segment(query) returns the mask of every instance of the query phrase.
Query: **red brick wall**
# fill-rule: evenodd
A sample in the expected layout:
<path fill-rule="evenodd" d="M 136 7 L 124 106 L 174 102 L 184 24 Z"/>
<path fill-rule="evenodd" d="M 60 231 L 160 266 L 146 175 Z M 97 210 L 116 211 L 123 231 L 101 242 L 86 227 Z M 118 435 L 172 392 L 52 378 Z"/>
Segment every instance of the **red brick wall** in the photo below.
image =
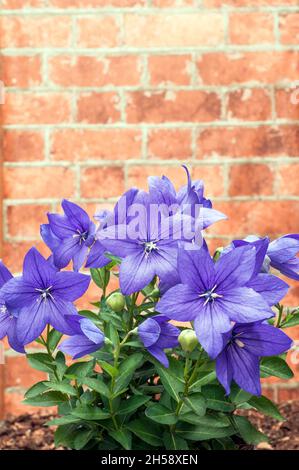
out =
<path fill-rule="evenodd" d="M 23 255 L 32 244 L 42 247 L 39 238 L 39 224 L 45 221 L 45 211 L 58 209 L 60 198 L 66 197 L 84 204 L 92 214 L 96 205 L 113 200 L 130 185 L 145 186 L 147 175 L 166 173 L 179 184 L 186 178 L 179 166 L 183 161 L 192 168 L 193 176 L 205 179 L 208 196 L 212 197 L 216 207 L 229 215 L 230 220 L 215 225 L 208 235 L 213 246 L 226 244 L 232 237 L 241 237 L 249 233 L 277 235 L 299 230 L 299 106 L 291 103 L 292 88 L 299 79 L 299 0 L 2 0 L 0 23 L 2 50 L 0 76 L 7 86 L 6 101 L 3 110 L 4 200 L 3 209 L 3 258 L 11 269 L 20 270 Z M 6 411 L 21 412 L 20 398 L 23 388 L 33 382 L 35 376 L 24 364 L 24 360 L 9 352 L 7 365 L 2 367 L 5 373 Z M 275 393 L 275 398 L 285 399 L 292 392 L 297 396 L 296 381 L 291 382 L 292 389 L 286 392 L 285 385 L 274 381 L 267 384 L 268 393 Z M 294 286 L 289 297 L 290 304 L 298 304 L 299 289 Z"/>

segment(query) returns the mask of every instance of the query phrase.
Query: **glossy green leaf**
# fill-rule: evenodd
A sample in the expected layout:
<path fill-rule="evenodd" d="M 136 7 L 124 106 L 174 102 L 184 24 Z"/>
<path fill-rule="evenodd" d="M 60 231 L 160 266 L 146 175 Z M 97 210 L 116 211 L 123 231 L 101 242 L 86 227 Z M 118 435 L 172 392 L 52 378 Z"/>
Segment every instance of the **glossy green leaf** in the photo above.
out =
<path fill-rule="evenodd" d="M 114 439 L 119 443 L 120 443 L 123 448 L 127 450 L 131 450 L 132 444 L 132 435 L 130 431 L 124 428 L 123 428 L 109 432 L 110 436 Z"/>
<path fill-rule="evenodd" d="M 265 374 L 265 376 L 275 376 L 284 379 L 290 379 L 293 377 L 293 373 L 285 361 L 285 360 L 280 357 L 274 356 L 270 357 L 264 357 L 261 361 L 260 368 L 261 372 Z"/>
<path fill-rule="evenodd" d="M 76 396 L 77 394 L 76 390 L 70 384 L 62 382 L 46 382 L 46 384 L 47 388 L 64 393 L 71 396 Z"/>
<path fill-rule="evenodd" d="M 44 393 L 40 395 L 35 396 L 31 398 L 25 398 L 25 400 L 23 400 L 23 403 L 29 405 L 33 406 L 48 407 L 57 405 L 64 402 L 64 401 L 68 401 L 66 395 L 61 393 L 62 392 L 54 391 L 50 391 Z"/>
<path fill-rule="evenodd" d="M 228 401 L 224 390 L 221 386 L 215 385 L 207 385 L 202 388 L 202 393 L 206 399 L 206 404 L 207 408 L 218 411 L 229 412 L 234 411 L 234 405 Z"/>
<path fill-rule="evenodd" d="M 104 411 L 100 408 L 94 406 L 78 405 L 72 412 L 73 415 L 82 419 L 89 420 L 104 420 L 110 418 L 110 413 L 106 411 Z"/>
<path fill-rule="evenodd" d="M 263 396 L 258 397 L 254 396 L 249 400 L 249 404 L 264 414 L 269 416 L 280 421 L 284 421 L 284 418 L 280 413 L 276 405 L 270 400 L 267 397 Z"/>
<path fill-rule="evenodd" d="M 143 418 L 139 418 L 127 424 L 126 427 L 135 434 L 138 438 L 151 445 L 155 447 L 161 445 L 161 429 L 158 425 L 151 421 Z"/>
<path fill-rule="evenodd" d="M 252 425 L 248 419 L 242 416 L 233 415 L 233 419 L 235 424 L 238 431 L 240 435 L 246 443 L 256 445 L 260 443 L 261 442 L 267 442 L 268 440 L 267 436 L 260 432 Z"/>
<path fill-rule="evenodd" d="M 109 398 L 111 394 L 109 389 L 102 379 L 98 378 L 100 379 L 90 378 L 86 377 L 81 379 L 80 382 L 86 385 L 93 390 L 106 397 Z"/>
<path fill-rule="evenodd" d="M 177 422 L 177 417 L 174 412 L 175 411 L 172 411 L 160 404 L 155 404 L 148 407 L 147 408 L 145 412 L 145 415 L 152 420 L 160 424 L 173 425 Z"/>
<path fill-rule="evenodd" d="M 179 423 L 176 428 L 176 433 L 183 438 L 188 440 L 195 441 L 201 441 L 215 438 L 219 438 L 229 436 L 234 433 L 234 428 L 231 426 L 223 427 L 215 428 L 217 427 L 199 426 L 193 425 L 185 423 Z"/>
<path fill-rule="evenodd" d="M 169 432 L 165 432 L 163 435 L 163 442 L 166 449 L 167 450 L 187 450 L 189 449 L 187 441 L 183 439 L 184 438 L 178 436 L 174 433 Z"/>
<path fill-rule="evenodd" d="M 122 415 L 126 415 L 131 413 L 135 411 L 150 400 L 150 397 L 145 396 L 141 395 L 138 395 L 134 396 L 129 398 L 129 399 L 122 401 L 120 406 L 118 410 L 117 409 L 117 414 Z"/>
<path fill-rule="evenodd" d="M 184 402 L 189 408 L 189 409 L 193 410 L 195 414 L 199 416 L 203 416 L 205 414 L 206 410 L 206 400 L 202 393 L 198 392 L 197 392 L 182 398 Z"/>

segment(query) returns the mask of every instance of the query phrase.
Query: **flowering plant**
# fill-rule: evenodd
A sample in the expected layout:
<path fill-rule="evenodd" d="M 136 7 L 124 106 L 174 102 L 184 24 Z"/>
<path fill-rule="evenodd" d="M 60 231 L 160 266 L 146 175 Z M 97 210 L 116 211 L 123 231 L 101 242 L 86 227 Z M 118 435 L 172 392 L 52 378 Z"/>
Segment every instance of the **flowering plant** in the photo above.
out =
<path fill-rule="evenodd" d="M 56 426 L 55 444 L 77 449 L 233 449 L 241 440 L 253 445 L 266 439 L 238 410 L 254 408 L 277 419 L 283 419 L 275 405 L 262 394 L 260 377 L 275 376 L 286 379 L 293 377 L 284 355 L 293 342 L 281 329 L 299 323 L 299 310 L 284 308 L 280 302 L 288 290 L 288 284 L 271 272 L 272 268 L 295 280 L 299 280 L 299 234 L 286 235 L 276 240 L 251 236 L 243 240 L 234 240 L 230 245 L 211 254 L 203 234 L 205 229 L 226 216 L 213 208 L 211 201 L 205 198 L 203 181 L 192 181 L 186 168 L 188 183 L 177 192 L 168 177 L 149 177 L 149 192 L 131 189 L 120 198 L 112 212 L 102 211 L 95 215 L 96 225 L 84 210 L 74 203 L 64 200 L 62 204 L 64 214 L 48 214 L 49 223 L 41 226 L 41 236 L 53 254 L 46 260 L 34 247 L 25 256 L 22 276 L 14 277 L 4 265 L 0 263 L 0 339 L 6 336 L 11 347 L 22 354 L 29 343 L 36 341 L 45 351 L 26 354 L 31 367 L 48 373 L 48 379 L 35 384 L 25 394 L 25 403 L 38 406 L 58 406 L 58 416 L 48 423 Z M 91 309 L 78 311 L 74 304 L 87 290 L 92 279 L 100 291 L 98 300 Z M 110 281 L 114 278 L 120 285 L 111 290 Z M 83 267 L 90 270 L 91 276 L 78 272 Z M 73 271 L 64 270 L 72 262 Z"/>

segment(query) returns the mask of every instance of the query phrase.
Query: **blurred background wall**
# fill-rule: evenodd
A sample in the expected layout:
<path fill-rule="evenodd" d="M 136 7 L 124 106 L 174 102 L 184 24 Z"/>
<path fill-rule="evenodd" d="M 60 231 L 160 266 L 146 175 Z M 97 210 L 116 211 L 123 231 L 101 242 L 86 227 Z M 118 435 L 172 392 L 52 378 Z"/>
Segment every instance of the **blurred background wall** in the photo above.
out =
<path fill-rule="evenodd" d="M 299 69 L 299 0 L 0 0 L 0 78 L 6 86 L 6 100 L 2 110 L 3 203 L 2 258 L 13 271 L 20 271 L 24 254 L 33 244 L 46 253 L 39 237 L 39 225 L 46 221 L 45 212 L 59 210 L 60 200 L 64 197 L 80 203 L 93 215 L 96 207 L 112 203 L 124 190 L 133 185 L 145 187 L 147 176 L 166 174 L 179 185 L 185 182 L 185 175 L 180 165 L 187 162 L 194 178 L 204 178 L 207 196 L 213 199 L 214 207 L 226 213 L 230 219 L 216 224 L 209 232 L 209 243 L 213 248 L 250 233 L 274 236 L 299 231 L 299 126 Z M 28 409 L 20 404 L 24 389 L 43 376 L 28 367 L 24 358 L 7 350 L 6 364 L 0 368 L 5 389 L 5 413 L 18 413 Z M 299 397 L 298 376 L 287 385 L 276 379 L 265 384 L 265 393 L 277 400 Z M 291 288 L 288 300 L 290 305 L 298 305 L 299 286 Z M 95 298 L 96 292 L 90 292 L 90 297 Z"/>

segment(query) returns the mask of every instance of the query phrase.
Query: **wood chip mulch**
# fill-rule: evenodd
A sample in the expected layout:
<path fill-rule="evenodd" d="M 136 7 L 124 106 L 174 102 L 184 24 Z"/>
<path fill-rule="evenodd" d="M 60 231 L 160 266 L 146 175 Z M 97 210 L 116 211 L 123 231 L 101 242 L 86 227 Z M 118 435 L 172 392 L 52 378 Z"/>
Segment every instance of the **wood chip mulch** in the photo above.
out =
<path fill-rule="evenodd" d="M 52 415 L 36 413 L 31 415 L 27 414 L 15 417 L 10 417 L 4 421 L 0 422 L 0 450 L 11 450 L 15 449 L 22 450 L 54 450 L 53 434 L 53 430 L 44 424 L 52 417 Z M 299 401 L 285 402 L 279 406 L 280 411 L 286 419 L 284 422 L 278 422 L 255 411 L 251 411 L 241 414 L 246 414 L 252 422 L 259 430 L 268 435 L 270 439 L 269 443 L 263 443 L 256 447 L 259 449 L 280 450 L 299 450 Z"/>

